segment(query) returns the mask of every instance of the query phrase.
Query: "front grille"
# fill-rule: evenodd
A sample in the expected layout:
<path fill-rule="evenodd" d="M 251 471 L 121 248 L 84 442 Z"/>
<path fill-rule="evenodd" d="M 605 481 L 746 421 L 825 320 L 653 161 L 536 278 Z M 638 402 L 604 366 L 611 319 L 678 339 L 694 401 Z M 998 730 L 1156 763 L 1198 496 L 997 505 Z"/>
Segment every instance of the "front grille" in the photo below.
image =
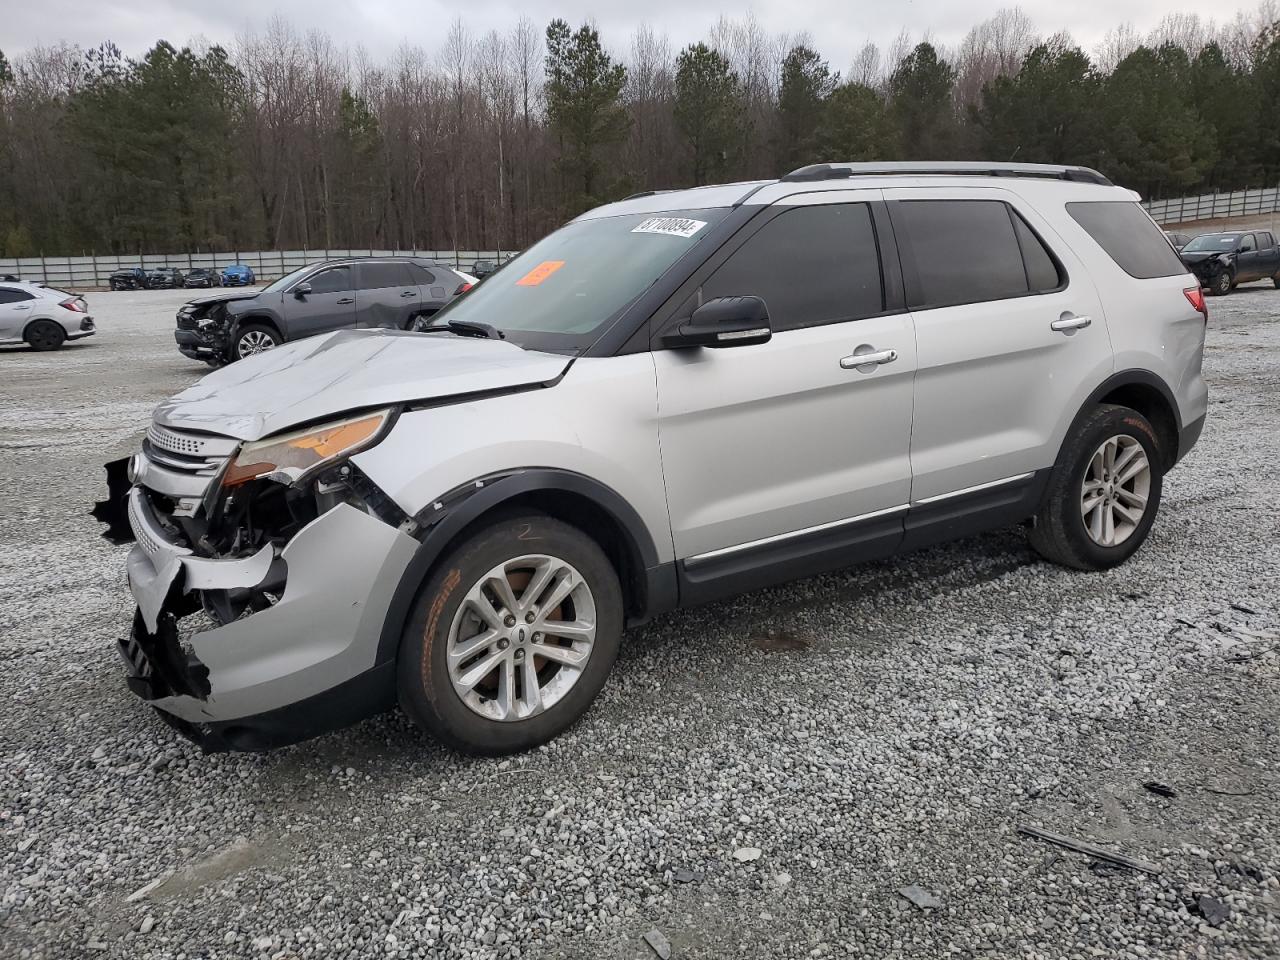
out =
<path fill-rule="evenodd" d="M 230 454 L 238 444 L 233 438 L 183 432 L 152 424 L 147 433 L 147 440 L 155 447 L 165 452 L 201 459 L 215 458 L 220 461 Z"/>

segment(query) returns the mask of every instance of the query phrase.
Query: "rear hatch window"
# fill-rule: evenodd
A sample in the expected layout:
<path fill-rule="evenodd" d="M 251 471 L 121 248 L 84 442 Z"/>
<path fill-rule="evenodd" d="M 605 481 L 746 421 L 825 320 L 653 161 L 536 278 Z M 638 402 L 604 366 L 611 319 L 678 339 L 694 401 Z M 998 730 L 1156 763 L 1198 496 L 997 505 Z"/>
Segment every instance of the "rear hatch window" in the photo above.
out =
<path fill-rule="evenodd" d="M 1120 268 L 1134 278 L 1148 279 L 1186 274 L 1187 269 L 1160 230 L 1138 203 L 1129 201 L 1067 202 L 1066 209 L 1075 221 L 1095 240 Z"/>

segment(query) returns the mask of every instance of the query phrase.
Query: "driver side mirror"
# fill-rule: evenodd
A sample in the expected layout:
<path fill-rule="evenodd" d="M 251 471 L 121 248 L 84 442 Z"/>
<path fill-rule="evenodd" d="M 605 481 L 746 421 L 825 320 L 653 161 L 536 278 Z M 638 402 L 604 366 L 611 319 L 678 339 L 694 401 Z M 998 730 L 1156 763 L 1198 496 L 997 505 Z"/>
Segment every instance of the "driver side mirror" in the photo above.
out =
<path fill-rule="evenodd" d="M 697 308 L 688 319 L 663 337 L 664 345 L 670 348 L 707 347 L 734 347 L 765 343 L 771 339 L 772 331 L 767 307 L 763 299 L 756 296 L 719 297 L 708 301 Z"/>
<path fill-rule="evenodd" d="M 296 285 L 293 289 L 293 293 L 295 297 L 301 299 L 312 292 L 312 288 L 310 282 L 303 282 Z"/>

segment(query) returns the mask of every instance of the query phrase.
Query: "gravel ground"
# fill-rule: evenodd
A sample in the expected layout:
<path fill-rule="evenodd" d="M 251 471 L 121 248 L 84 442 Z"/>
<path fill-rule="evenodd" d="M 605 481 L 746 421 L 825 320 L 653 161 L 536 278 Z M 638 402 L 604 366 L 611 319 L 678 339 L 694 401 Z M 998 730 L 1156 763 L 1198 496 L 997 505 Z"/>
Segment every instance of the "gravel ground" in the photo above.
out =
<path fill-rule="evenodd" d="M 0 957 L 459 957 L 638 958 L 659 956 L 642 937 L 656 927 L 678 958 L 1280 957 L 1280 486 L 1280 291 L 1254 285 L 1213 303 L 1206 366 L 1213 396 L 1208 430 L 1195 451 L 1166 481 L 1165 501 L 1148 545 L 1121 570 L 1086 576 L 1037 562 L 1015 529 L 669 616 L 627 636 L 615 674 L 585 721 L 546 749 L 499 762 L 458 758 L 422 737 L 398 714 L 273 754 L 202 756 L 126 693 L 113 644 L 131 615 L 122 569 L 125 550 L 105 543 L 85 511 L 99 493 L 100 463 L 135 447 L 154 404 L 203 372 L 174 351 L 170 331 L 180 293 L 93 294 L 101 335 L 52 355 L 0 350 L 0 660 Z M 1028 823 L 1155 862 L 1159 875 L 1117 869 L 1016 832 Z M 915 884 L 941 905 L 918 908 L 897 892 Z M 1173 787 L 1172 798 L 1142 788 L 1153 779 Z"/>

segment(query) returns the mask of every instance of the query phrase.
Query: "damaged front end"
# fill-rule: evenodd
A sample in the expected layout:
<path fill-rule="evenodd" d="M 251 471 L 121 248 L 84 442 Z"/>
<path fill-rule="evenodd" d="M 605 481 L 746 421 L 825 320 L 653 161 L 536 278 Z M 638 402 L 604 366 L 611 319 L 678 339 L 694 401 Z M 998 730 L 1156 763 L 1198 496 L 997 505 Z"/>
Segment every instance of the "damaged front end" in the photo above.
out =
<path fill-rule="evenodd" d="M 418 542 L 401 529 L 408 518 L 347 458 L 381 440 L 395 420 L 395 410 L 381 410 L 256 441 L 153 425 L 136 457 L 107 465 L 110 497 L 93 512 L 109 526 L 104 535 L 117 540 L 123 532 L 122 516 L 136 541 L 127 559 L 128 580 L 138 606 L 129 638 L 120 642 L 131 691 L 160 710 L 168 721 L 207 749 L 261 749 L 299 740 L 374 713 L 393 703 L 393 665 L 375 662 L 385 607 Z"/>
<path fill-rule="evenodd" d="M 214 300 L 195 300 L 183 305 L 176 315 L 175 341 L 180 353 L 192 359 L 201 360 L 215 367 L 227 359 L 231 319 L 227 306 L 231 300 L 224 298 Z"/>

